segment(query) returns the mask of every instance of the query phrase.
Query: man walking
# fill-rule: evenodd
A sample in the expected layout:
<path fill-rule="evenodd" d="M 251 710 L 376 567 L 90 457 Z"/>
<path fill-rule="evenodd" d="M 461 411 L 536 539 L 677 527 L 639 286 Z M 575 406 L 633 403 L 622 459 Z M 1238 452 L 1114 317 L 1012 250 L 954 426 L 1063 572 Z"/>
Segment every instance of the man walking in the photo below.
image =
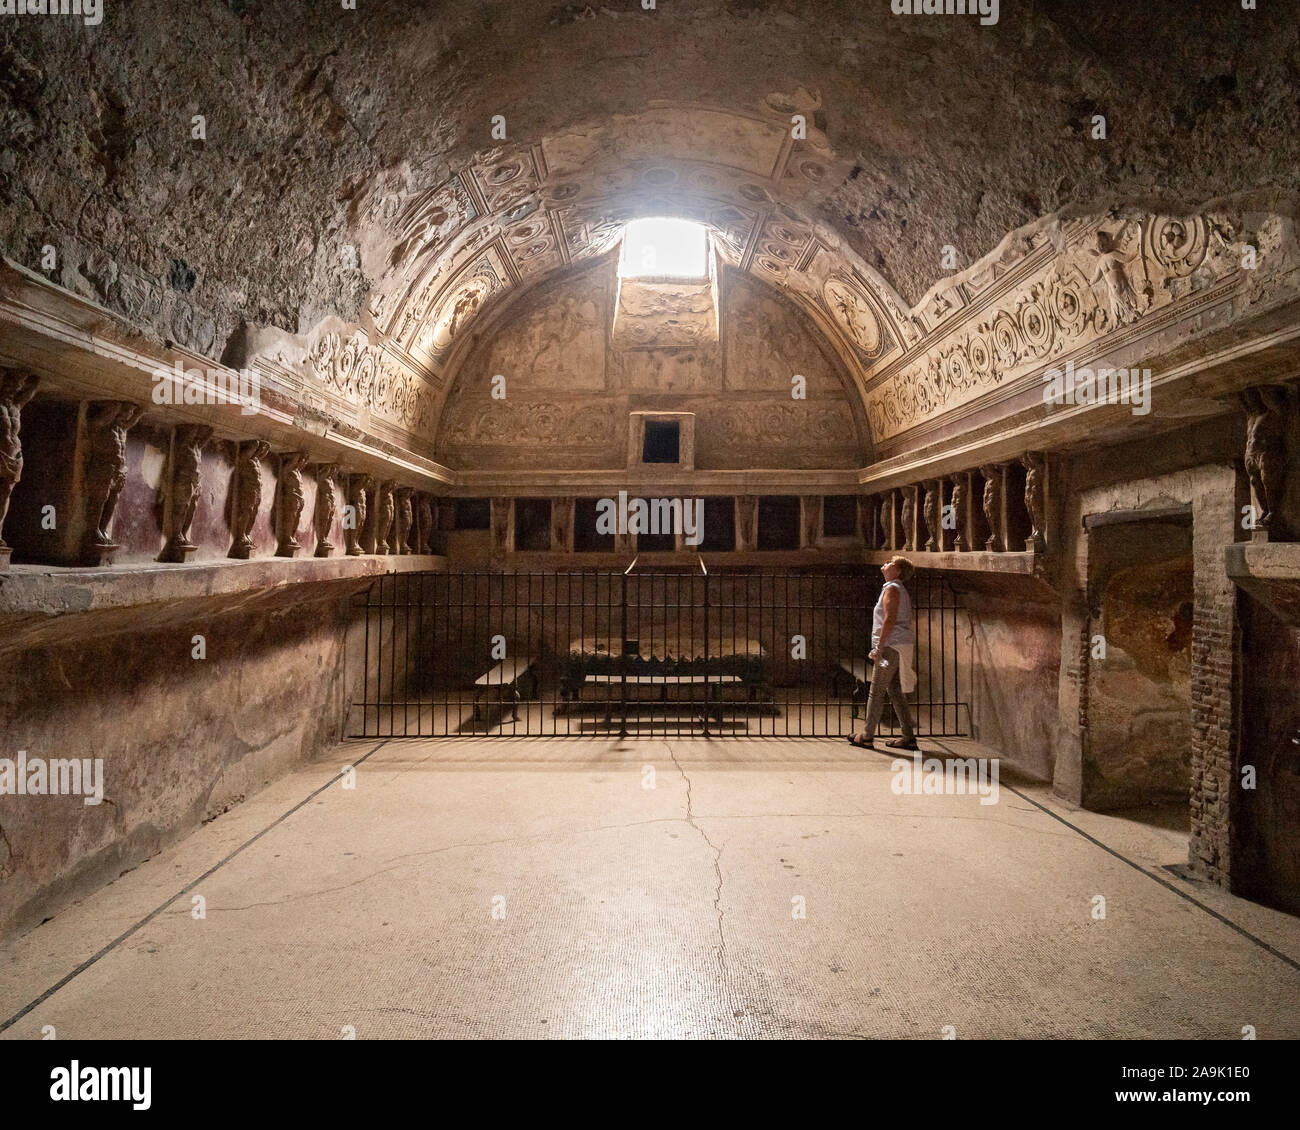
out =
<path fill-rule="evenodd" d="M 885 582 L 873 613 L 873 625 L 869 658 L 874 664 L 866 713 L 865 730 L 851 735 L 848 742 L 860 748 L 871 749 L 887 695 L 902 729 L 902 737 L 885 744 L 891 749 L 918 750 L 909 707 L 904 696 L 915 688 L 914 651 L 915 640 L 911 600 L 903 584 L 914 574 L 914 566 L 907 558 L 896 555 L 880 569 Z"/>

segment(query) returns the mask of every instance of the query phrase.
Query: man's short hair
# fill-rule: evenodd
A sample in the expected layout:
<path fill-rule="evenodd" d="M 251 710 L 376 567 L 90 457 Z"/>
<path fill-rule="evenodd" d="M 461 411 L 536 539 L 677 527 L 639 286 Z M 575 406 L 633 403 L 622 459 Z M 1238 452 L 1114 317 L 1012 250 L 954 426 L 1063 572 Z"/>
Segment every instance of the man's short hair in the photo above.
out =
<path fill-rule="evenodd" d="M 903 582 L 910 580 L 915 572 L 915 566 L 909 559 L 901 555 L 894 555 L 890 560 L 892 564 L 896 565 L 898 569 L 898 579 Z"/>

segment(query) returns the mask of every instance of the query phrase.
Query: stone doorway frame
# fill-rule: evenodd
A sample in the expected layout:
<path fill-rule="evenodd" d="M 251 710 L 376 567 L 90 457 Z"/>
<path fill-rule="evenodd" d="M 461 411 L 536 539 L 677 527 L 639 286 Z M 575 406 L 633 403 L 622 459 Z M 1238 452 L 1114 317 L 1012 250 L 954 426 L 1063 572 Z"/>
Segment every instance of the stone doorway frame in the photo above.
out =
<path fill-rule="evenodd" d="M 1241 635 L 1235 586 L 1225 568 L 1225 547 L 1243 538 L 1240 522 L 1242 507 L 1249 504 L 1249 489 L 1238 463 L 1207 463 L 1159 476 L 1121 481 L 1075 491 L 1068 504 L 1059 698 L 1060 728 L 1053 784 L 1055 793 L 1083 808 L 1083 758 L 1089 718 L 1087 696 L 1093 618 L 1088 604 L 1089 550 L 1087 519 L 1122 514 L 1136 521 L 1173 510 L 1191 513 L 1194 593 L 1191 687 L 1191 742 L 1189 868 L 1222 887 L 1232 882 L 1232 833 L 1238 810 L 1236 786 L 1240 764 Z"/>

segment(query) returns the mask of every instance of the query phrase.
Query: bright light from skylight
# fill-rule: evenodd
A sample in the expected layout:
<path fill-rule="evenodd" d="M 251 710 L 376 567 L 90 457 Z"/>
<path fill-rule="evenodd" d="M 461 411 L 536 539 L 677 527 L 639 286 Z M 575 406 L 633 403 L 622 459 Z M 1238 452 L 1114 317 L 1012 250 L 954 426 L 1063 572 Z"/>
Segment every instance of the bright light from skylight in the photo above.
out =
<path fill-rule="evenodd" d="M 706 233 L 704 227 L 692 222 L 666 218 L 648 218 L 629 222 L 625 229 L 619 270 L 622 277 L 663 277 L 687 279 L 702 279 L 707 277 Z"/>

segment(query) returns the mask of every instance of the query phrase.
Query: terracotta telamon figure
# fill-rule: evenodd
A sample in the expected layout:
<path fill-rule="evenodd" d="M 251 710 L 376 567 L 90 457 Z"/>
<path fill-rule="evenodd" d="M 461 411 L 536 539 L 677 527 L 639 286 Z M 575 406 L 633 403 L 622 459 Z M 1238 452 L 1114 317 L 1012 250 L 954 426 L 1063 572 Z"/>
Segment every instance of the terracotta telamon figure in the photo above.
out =
<path fill-rule="evenodd" d="M 940 481 L 933 481 L 926 484 L 923 506 L 924 518 L 928 534 L 925 549 L 930 552 L 935 552 L 942 548 L 942 533 L 940 522 L 942 492 Z"/>
<path fill-rule="evenodd" d="M 1261 386 L 1243 391 L 1240 400 L 1247 413 L 1245 466 L 1261 512 L 1256 520 L 1255 529 L 1268 530 L 1281 503 L 1286 481 L 1286 437 L 1288 398 L 1285 386 Z"/>
<path fill-rule="evenodd" d="M 382 555 L 389 553 L 388 537 L 394 521 L 393 481 L 382 481 L 379 486 L 376 502 L 377 518 L 375 533 L 375 553 Z"/>
<path fill-rule="evenodd" d="M 864 496 L 858 499 L 859 510 L 858 514 L 859 528 L 866 549 L 877 549 L 878 528 L 876 513 L 877 501 L 874 496 Z"/>
<path fill-rule="evenodd" d="M 238 445 L 230 506 L 229 522 L 233 538 L 229 556 L 238 559 L 249 559 L 255 548 L 252 531 L 262 501 L 261 462 L 269 453 L 269 443 L 258 440 Z"/>
<path fill-rule="evenodd" d="M 737 548 L 753 549 L 756 543 L 757 509 L 758 499 L 753 496 L 739 496 L 736 501 L 737 537 Z"/>
<path fill-rule="evenodd" d="M 1032 524 L 1032 530 L 1024 549 L 1036 552 L 1045 552 L 1045 459 L 1040 453 L 1029 452 L 1021 457 L 1020 462 L 1026 469 L 1026 475 L 1024 499 Z"/>
<path fill-rule="evenodd" d="M 821 497 L 812 496 L 802 499 L 801 515 L 803 523 L 802 542 L 803 547 L 813 548 L 817 546 L 822 527 L 822 508 Z"/>
<path fill-rule="evenodd" d="M 167 543 L 159 559 L 163 561 L 184 562 L 197 547 L 191 540 L 190 535 L 200 490 L 202 453 L 205 445 L 213 436 L 213 428 L 202 425 L 186 424 L 177 427 L 173 436 L 170 484 L 170 529 Z"/>
<path fill-rule="evenodd" d="M 410 544 L 410 540 L 413 524 L 412 487 L 398 487 L 394 493 L 395 521 L 392 552 L 399 555 L 406 555 L 414 552 Z"/>
<path fill-rule="evenodd" d="M 896 548 L 893 543 L 893 533 L 895 502 L 895 493 L 891 491 L 883 496 L 880 508 L 880 525 L 883 540 L 881 549 L 892 549 Z"/>
<path fill-rule="evenodd" d="M 89 517 L 94 529 L 92 541 L 96 547 L 115 548 L 109 532 L 118 500 L 126 481 L 126 432 L 143 416 L 144 408 L 130 402 L 114 401 L 99 401 L 90 403 L 87 413 L 89 447 L 85 481 Z"/>
<path fill-rule="evenodd" d="M 969 549 L 969 535 L 966 508 L 967 475 L 963 473 L 953 477 L 953 487 L 951 497 L 951 503 L 955 516 L 955 549 L 960 552 Z"/>
<path fill-rule="evenodd" d="M 432 500 L 429 495 L 421 493 L 418 499 L 419 528 L 418 547 L 418 552 L 426 555 L 432 553 L 432 537 L 434 530 L 434 509 Z"/>
<path fill-rule="evenodd" d="M 990 531 L 985 547 L 987 551 L 1002 551 L 1004 547 L 1001 499 L 1002 497 L 1004 468 L 998 464 L 981 465 L 980 469 L 985 479 L 983 498 L 983 509 Z"/>
<path fill-rule="evenodd" d="M 552 516 L 552 549 L 558 551 L 572 548 L 573 530 L 574 500 L 570 498 L 559 498 L 553 501 Z"/>
<path fill-rule="evenodd" d="M 35 374 L 26 370 L 0 370 L 0 547 L 8 548 L 2 538 L 4 524 L 14 486 L 20 481 L 23 464 L 20 436 L 20 422 L 21 410 L 34 396 L 39 380 Z"/>
<path fill-rule="evenodd" d="M 492 536 L 492 546 L 494 552 L 504 552 L 508 544 L 510 529 L 511 508 L 509 499 L 493 499 L 491 503 L 490 519 Z"/>
<path fill-rule="evenodd" d="M 918 488 L 914 486 L 902 487 L 903 499 L 901 517 L 901 523 L 903 531 L 903 551 L 912 551 L 916 550 L 914 525 L 917 493 Z"/>
<path fill-rule="evenodd" d="M 334 480 L 339 467 L 335 463 L 317 463 L 314 468 L 316 485 L 316 496 L 313 519 L 317 540 L 314 556 L 319 557 L 329 557 L 335 548 L 330 538 L 337 511 L 337 507 L 334 492 Z"/>
<path fill-rule="evenodd" d="M 277 556 L 292 557 L 301 546 L 297 539 L 297 535 L 305 502 L 305 495 L 301 473 L 308 457 L 299 451 L 282 455 L 277 487 Z"/>
<path fill-rule="evenodd" d="M 352 556 L 360 555 L 364 552 L 360 542 L 361 535 L 366 525 L 367 515 L 367 492 L 373 487 L 373 478 L 367 474 L 352 474 L 348 480 L 347 504 L 352 508 L 351 523 L 345 521 L 344 530 L 347 555 Z"/>

